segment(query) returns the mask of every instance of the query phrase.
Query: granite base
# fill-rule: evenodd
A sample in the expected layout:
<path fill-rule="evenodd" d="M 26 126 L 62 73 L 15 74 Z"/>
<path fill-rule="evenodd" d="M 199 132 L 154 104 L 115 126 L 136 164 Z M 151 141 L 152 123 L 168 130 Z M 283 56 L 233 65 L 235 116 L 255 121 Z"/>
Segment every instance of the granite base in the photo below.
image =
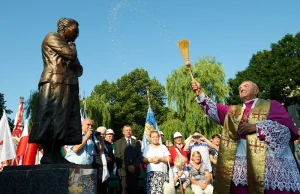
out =
<path fill-rule="evenodd" d="M 73 194 L 85 193 L 96 194 L 97 186 L 97 172 L 89 166 L 85 166 L 64 164 L 58 164 L 52 165 L 20 166 L 12 166 L 4 167 L 3 171 L 0 174 L 0 194 L 66 194 L 70 193 Z"/>

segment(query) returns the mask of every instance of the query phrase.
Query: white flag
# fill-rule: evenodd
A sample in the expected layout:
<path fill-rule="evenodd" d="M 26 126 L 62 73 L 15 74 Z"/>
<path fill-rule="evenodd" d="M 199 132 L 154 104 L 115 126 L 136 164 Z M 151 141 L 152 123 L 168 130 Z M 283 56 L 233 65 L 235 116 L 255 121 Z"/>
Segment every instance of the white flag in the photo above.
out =
<path fill-rule="evenodd" d="M 11 136 L 11 132 L 9 126 L 5 110 L 3 110 L 3 115 L 0 121 L 0 162 L 16 158 L 16 153 L 13 141 Z"/>
<path fill-rule="evenodd" d="M 105 155 L 103 151 L 102 150 L 100 154 L 101 158 L 103 167 L 102 171 L 103 169 L 102 176 L 102 182 L 106 181 L 110 176 L 107 166 L 107 163 Z"/>

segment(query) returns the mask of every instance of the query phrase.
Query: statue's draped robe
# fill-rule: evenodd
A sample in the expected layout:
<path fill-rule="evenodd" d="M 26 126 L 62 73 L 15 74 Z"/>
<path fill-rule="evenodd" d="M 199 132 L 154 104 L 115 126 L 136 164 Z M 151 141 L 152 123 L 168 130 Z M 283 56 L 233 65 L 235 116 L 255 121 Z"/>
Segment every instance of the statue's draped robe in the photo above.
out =
<path fill-rule="evenodd" d="M 226 185 L 222 181 L 216 183 L 214 193 L 223 194 L 229 193 L 242 194 L 257 194 L 261 193 L 276 194 L 284 194 L 295 193 L 300 194 L 300 176 L 296 163 L 289 145 L 290 140 L 298 139 L 299 135 L 295 126 L 284 107 L 278 102 L 273 100 L 269 101 L 269 108 L 264 108 L 267 110 L 259 111 L 256 106 L 260 99 L 254 99 L 245 103 L 241 106 L 226 106 L 215 103 L 203 93 L 195 99 L 209 117 L 218 124 L 223 125 L 223 129 L 233 127 L 234 123 L 230 123 L 230 118 L 235 115 L 229 114 L 236 110 L 240 110 L 238 114 L 240 122 L 245 122 L 249 117 L 249 123 L 256 124 L 256 133 L 251 135 L 243 136 L 237 135 L 229 138 L 222 136 L 221 141 L 220 150 L 227 154 L 227 149 L 225 145 L 236 144 L 233 166 L 230 173 L 224 171 L 223 175 L 227 173 L 231 177 L 230 190 L 225 191 Z M 255 168 L 258 164 L 254 159 L 248 161 L 247 153 L 252 150 L 255 153 L 259 153 L 258 150 L 266 150 L 264 159 L 266 163 L 261 167 L 264 171 L 263 182 L 264 191 L 255 192 L 248 187 L 248 179 L 259 179 L 254 168 L 247 172 L 247 166 L 252 163 Z M 238 132 L 238 123 L 235 123 Z M 225 189 L 220 191 L 219 187 Z M 223 162 L 218 160 L 218 164 Z M 251 120 L 252 117 L 256 119 Z"/>

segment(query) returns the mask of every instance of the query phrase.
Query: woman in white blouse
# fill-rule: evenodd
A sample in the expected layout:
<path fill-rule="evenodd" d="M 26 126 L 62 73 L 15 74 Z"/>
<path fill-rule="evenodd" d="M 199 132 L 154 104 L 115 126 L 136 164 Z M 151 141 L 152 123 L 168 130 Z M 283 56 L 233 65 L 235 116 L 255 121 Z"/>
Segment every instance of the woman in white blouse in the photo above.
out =
<path fill-rule="evenodd" d="M 162 145 L 159 143 L 159 139 L 160 135 L 157 131 L 151 131 L 150 134 L 150 144 L 146 146 L 143 152 L 143 162 L 147 164 L 146 173 L 146 193 L 149 194 L 163 194 L 163 184 L 166 178 L 166 165 L 167 163 L 170 159 L 170 154 L 166 146 Z"/>

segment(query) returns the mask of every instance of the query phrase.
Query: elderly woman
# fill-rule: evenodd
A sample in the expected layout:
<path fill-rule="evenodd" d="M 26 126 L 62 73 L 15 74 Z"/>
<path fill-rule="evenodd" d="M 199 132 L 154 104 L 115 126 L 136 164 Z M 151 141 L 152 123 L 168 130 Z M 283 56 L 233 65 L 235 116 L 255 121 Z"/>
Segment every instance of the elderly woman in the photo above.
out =
<path fill-rule="evenodd" d="M 174 182 L 176 193 L 177 194 L 185 193 L 186 194 L 193 194 L 193 193 L 190 187 L 190 177 L 188 169 L 186 166 L 186 160 L 188 160 L 184 157 L 179 155 L 177 155 L 174 161 L 174 166 L 170 169 L 169 174 L 170 180 L 173 180 Z"/>
<path fill-rule="evenodd" d="M 188 166 L 190 174 L 190 178 L 192 191 L 196 194 L 212 194 L 213 192 L 213 186 L 210 184 L 209 183 L 211 179 L 211 175 L 208 169 L 205 165 L 203 165 L 201 156 L 199 151 L 195 151 L 192 153 L 191 160 L 194 162 L 191 162 Z"/>
<path fill-rule="evenodd" d="M 143 154 L 143 162 L 147 164 L 146 173 L 146 193 L 149 194 L 163 194 L 163 184 L 165 180 L 166 176 L 166 169 L 167 169 L 166 165 L 167 163 L 170 159 L 170 154 L 166 146 L 162 145 L 159 143 L 159 139 L 160 135 L 157 131 L 151 131 L 150 134 L 150 144 L 145 147 Z"/>

